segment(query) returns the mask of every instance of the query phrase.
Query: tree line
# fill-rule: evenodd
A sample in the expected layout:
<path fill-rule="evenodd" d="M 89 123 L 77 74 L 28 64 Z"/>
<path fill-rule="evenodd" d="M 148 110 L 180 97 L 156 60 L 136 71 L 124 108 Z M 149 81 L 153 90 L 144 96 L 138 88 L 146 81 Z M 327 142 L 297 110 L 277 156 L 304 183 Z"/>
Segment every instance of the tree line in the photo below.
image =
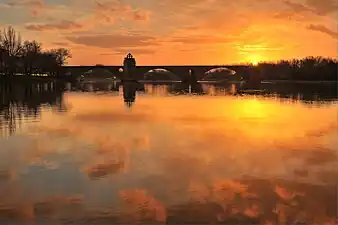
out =
<path fill-rule="evenodd" d="M 9 26 L 8 28 L 3 29 L 3 31 L 0 31 L 0 76 L 26 75 L 28 76 L 37 75 L 60 76 L 62 66 L 66 63 L 67 59 L 71 57 L 70 51 L 64 48 L 60 48 L 47 50 L 43 50 L 41 44 L 34 40 L 30 41 L 31 40 L 22 41 L 20 33 L 16 31 L 13 27 Z"/>
<path fill-rule="evenodd" d="M 332 81 L 337 80 L 338 75 L 337 72 L 338 64 L 336 59 L 327 58 L 321 57 L 307 57 L 302 59 L 284 60 L 279 61 L 275 63 L 269 62 L 264 62 L 260 63 L 256 66 L 258 71 L 260 74 L 262 79 L 271 80 L 305 80 L 318 81 L 322 80 Z"/>

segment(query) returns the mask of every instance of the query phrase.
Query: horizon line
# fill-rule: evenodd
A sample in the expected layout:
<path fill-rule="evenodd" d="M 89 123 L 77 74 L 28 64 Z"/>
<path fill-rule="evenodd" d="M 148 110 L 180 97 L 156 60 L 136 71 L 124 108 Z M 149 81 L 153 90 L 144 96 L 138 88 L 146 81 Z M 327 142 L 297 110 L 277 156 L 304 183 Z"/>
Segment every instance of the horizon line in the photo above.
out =
<path fill-rule="evenodd" d="M 178 64 L 150 64 L 140 65 L 136 65 L 136 67 L 143 66 L 161 66 L 165 67 L 168 66 L 172 67 L 181 66 L 190 66 L 194 67 L 205 66 L 249 66 L 254 64 L 246 63 L 242 63 L 244 64 L 180 64 L 182 65 Z M 64 67 L 90 67 L 90 66 L 94 67 L 98 67 L 102 66 L 107 67 L 123 67 L 123 65 L 106 65 L 102 64 L 88 65 L 72 65 L 68 64 L 66 65 L 61 66 Z"/>
<path fill-rule="evenodd" d="M 257 66 L 257 65 L 266 63 L 277 64 L 283 61 L 304 60 L 310 58 L 320 58 L 332 60 L 336 62 L 337 62 L 337 58 L 336 57 L 324 56 L 313 56 L 308 55 L 310 56 L 300 57 L 288 58 L 284 58 L 273 60 L 264 60 L 260 61 L 256 64 L 248 61 L 235 63 L 223 64 L 218 63 L 218 64 L 167 64 L 139 64 L 135 66 Z M 97 63 L 95 64 L 90 64 L 92 65 L 84 64 L 86 65 L 76 64 L 68 64 L 61 66 L 64 67 L 68 67 L 66 66 L 73 67 L 96 66 L 115 67 L 122 66 L 123 68 L 123 62 L 119 65 L 108 65 Z"/>

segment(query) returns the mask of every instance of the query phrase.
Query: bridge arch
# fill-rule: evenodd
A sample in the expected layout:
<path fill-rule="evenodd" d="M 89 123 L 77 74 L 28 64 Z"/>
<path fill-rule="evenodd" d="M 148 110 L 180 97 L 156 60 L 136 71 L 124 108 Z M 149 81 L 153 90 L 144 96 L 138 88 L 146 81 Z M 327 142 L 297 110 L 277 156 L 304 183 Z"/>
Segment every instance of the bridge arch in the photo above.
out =
<path fill-rule="evenodd" d="M 154 80 L 171 81 L 176 81 L 181 80 L 178 75 L 177 75 L 169 70 L 162 68 L 158 68 L 154 69 L 151 69 L 147 72 L 144 75 L 144 79 L 147 80 Z"/>
<path fill-rule="evenodd" d="M 236 74 L 236 71 L 230 69 L 226 67 L 215 67 L 217 68 L 213 68 L 204 73 L 203 77 L 202 75 L 202 80 L 205 81 L 220 81 L 224 80 L 233 79 Z"/>
<path fill-rule="evenodd" d="M 114 73 L 109 70 L 102 67 L 94 67 L 84 72 L 80 75 L 82 79 L 114 79 L 112 80 L 117 79 L 117 77 Z"/>

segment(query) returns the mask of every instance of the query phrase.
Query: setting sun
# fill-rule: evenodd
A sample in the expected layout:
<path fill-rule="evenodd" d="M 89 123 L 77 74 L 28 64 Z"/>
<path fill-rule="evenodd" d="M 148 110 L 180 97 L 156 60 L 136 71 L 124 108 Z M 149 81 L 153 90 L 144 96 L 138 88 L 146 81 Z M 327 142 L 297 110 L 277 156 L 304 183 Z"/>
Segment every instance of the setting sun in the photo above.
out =
<path fill-rule="evenodd" d="M 252 55 L 250 56 L 248 61 L 252 64 L 254 65 L 258 65 L 261 60 L 262 62 L 261 56 L 256 54 L 257 55 Z"/>

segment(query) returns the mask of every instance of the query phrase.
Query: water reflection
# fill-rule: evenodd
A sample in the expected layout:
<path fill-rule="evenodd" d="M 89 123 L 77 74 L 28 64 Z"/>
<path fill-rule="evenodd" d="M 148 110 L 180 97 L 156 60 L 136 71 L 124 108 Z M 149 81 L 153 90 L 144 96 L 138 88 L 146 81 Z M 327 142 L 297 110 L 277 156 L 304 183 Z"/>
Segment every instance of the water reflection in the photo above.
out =
<path fill-rule="evenodd" d="M 184 84 L 178 85 L 177 84 L 176 91 L 182 94 L 188 94 L 203 95 L 205 94 L 201 84 L 197 83 L 187 84 L 182 83 Z"/>
<path fill-rule="evenodd" d="M 27 127 L 21 133 L 14 133 L 6 139 L 0 139 L 0 224 L 7 224 L 110 224 L 202 224 L 335 224 L 337 209 L 338 144 L 337 133 L 337 103 L 332 101 L 303 104 L 302 100 L 281 102 L 277 97 L 253 96 L 235 96 L 231 94 L 237 86 L 199 86 L 196 90 L 204 95 L 192 96 L 192 87 L 167 85 L 163 86 L 142 85 L 127 83 L 112 89 L 93 83 L 91 92 L 85 92 L 70 85 L 65 92 L 59 89 L 62 97 L 58 104 L 67 106 L 67 110 L 50 111 L 47 104 L 40 105 L 35 124 L 25 117 L 20 121 Z M 27 101 L 38 102 L 48 93 L 39 94 L 38 88 L 33 86 L 34 99 L 27 97 Z M 124 110 L 124 99 L 137 101 L 137 106 L 130 110 Z M 12 86 L 12 95 L 6 95 L 12 102 L 22 88 Z M 138 91 L 145 93 L 136 96 Z"/>
<path fill-rule="evenodd" d="M 126 106 L 130 108 L 134 104 L 136 97 L 136 92 L 139 91 L 144 91 L 145 89 L 144 85 L 136 82 L 123 82 L 122 87 L 123 85 L 123 95 L 124 101 Z"/>
<path fill-rule="evenodd" d="M 54 110 L 61 111 L 67 110 L 62 102 L 63 94 L 62 96 L 63 89 L 63 85 L 55 82 L 38 82 L 40 83 L 22 84 L 15 84 L 1 83 L 0 114 L 0 124 L 1 136 L 7 136 L 13 134 L 16 130 L 16 129 L 22 125 L 22 121 L 34 121 L 39 119 L 41 107 L 45 109 L 50 108 Z"/>
<path fill-rule="evenodd" d="M 292 100 L 297 101 L 301 101 L 313 103 L 320 101 L 329 101 L 336 100 L 338 90 L 336 83 L 312 83 L 274 83 L 264 82 L 260 84 L 258 89 L 253 91 L 251 89 L 247 90 L 246 84 L 239 82 L 234 83 L 207 84 L 193 83 L 195 84 L 183 83 L 151 84 L 134 84 L 138 92 L 144 92 L 148 95 L 164 96 L 173 95 L 189 94 L 206 95 L 226 96 L 231 95 L 251 95 L 273 97 L 282 100 L 284 99 L 288 101 Z M 72 84 L 66 84 L 66 90 L 69 91 L 96 92 L 108 92 L 121 93 L 123 96 L 123 89 L 124 85 L 118 82 L 94 82 L 90 83 L 82 82 L 83 83 Z M 131 84 L 127 84 L 126 90 L 134 89 Z"/>

